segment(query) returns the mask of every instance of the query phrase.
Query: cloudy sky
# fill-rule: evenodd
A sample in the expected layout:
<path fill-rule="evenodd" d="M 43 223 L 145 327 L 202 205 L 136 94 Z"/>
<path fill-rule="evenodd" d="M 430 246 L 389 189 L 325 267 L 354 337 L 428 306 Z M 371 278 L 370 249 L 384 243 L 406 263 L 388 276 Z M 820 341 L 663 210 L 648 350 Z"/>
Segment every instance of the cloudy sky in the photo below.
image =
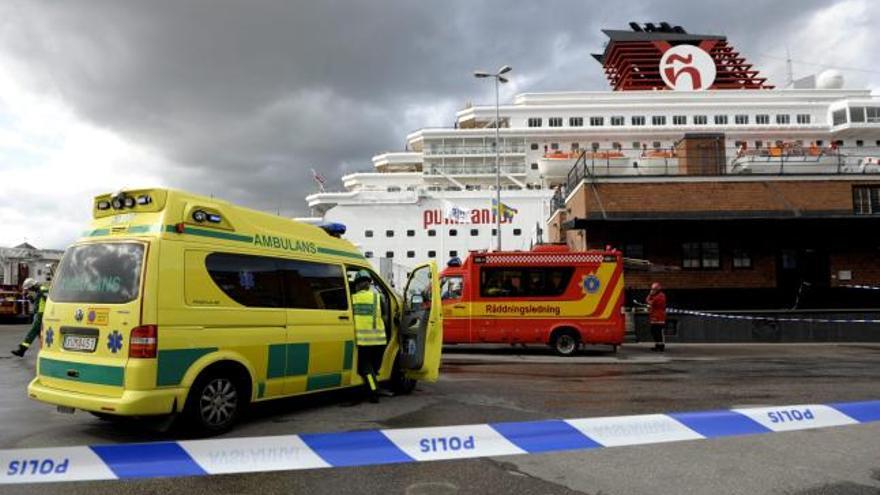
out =
<path fill-rule="evenodd" d="M 309 170 L 314 167 L 332 180 L 349 171 L 369 169 L 374 153 L 402 149 L 406 133 L 422 127 L 448 125 L 465 102 L 492 102 L 490 85 L 471 77 L 472 69 L 513 65 L 512 84 L 505 87 L 504 100 L 522 91 L 602 90 L 607 87 L 598 64 L 588 56 L 603 47 L 601 28 L 626 28 L 628 21 L 668 21 L 694 32 L 723 34 L 777 85 L 785 83 L 785 51 L 790 48 L 796 76 L 817 72 L 824 65 L 868 70 L 879 60 L 877 29 L 880 22 L 880 3 L 875 0 L 669 1 L 551 1 L 277 0 L 154 0 L 150 1 L 0 0 L 0 247 L 27 241 L 39 247 L 63 248 L 88 223 L 92 196 L 122 188 L 161 185 L 211 194 L 253 207 L 292 216 L 307 214 L 304 196 L 315 190 Z M 880 89 L 880 71 L 846 70 L 847 87 Z"/>

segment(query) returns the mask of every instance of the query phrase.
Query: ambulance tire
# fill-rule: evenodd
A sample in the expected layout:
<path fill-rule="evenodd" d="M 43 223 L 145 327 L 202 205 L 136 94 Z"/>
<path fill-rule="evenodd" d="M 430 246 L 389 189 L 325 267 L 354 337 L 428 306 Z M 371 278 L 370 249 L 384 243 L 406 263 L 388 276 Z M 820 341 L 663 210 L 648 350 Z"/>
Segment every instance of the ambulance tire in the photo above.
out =
<path fill-rule="evenodd" d="M 246 372 L 238 366 L 230 363 L 229 365 L 219 364 L 213 366 L 202 372 L 190 388 L 183 412 L 185 422 L 200 436 L 211 436 L 223 433 L 230 430 L 240 418 L 250 398 L 249 379 Z"/>
<path fill-rule="evenodd" d="M 406 377 L 404 372 L 400 367 L 398 361 L 395 361 L 390 382 L 391 391 L 396 395 L 407 395 L 413 392 L 417 384 L 417 380 Z"/>
<path fill-rule="evenodd" d="M 569 328 L 556 329 L 552 335 L 550 344 L 557 355 L 567 357 L 574 356 L 577 352 L 580 346 L 580 338 L 578 333 L 576 330 Z"/>

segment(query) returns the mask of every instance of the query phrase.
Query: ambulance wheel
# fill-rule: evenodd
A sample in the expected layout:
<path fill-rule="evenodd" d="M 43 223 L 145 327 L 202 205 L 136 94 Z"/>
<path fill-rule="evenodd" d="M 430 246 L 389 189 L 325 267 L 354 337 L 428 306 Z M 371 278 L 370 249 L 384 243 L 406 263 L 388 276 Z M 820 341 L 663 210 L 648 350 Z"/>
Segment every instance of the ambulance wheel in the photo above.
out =
<path fill-rule="evenodd" d="M 572 329 L 561 329 L 554 332 L 551 342 L 551 346 L 558 355 L 567 357 L 575 355 L 580 345 L 580 341 L 578 333 Z"/>
<path fill-rule="evenodd" d="M 400 367 L 397 361 L 395 362 L 390 382 L 390 386 L 393 393 L 397 395 L 407 395 L 413 392 L 417 384 L 417 380 L 406 377 L 405 372 Z"/>
<path fill-rule="evenodd" d="M 239 419 L 249 398 L 244 379 L 230 368 L 223 368 L 210 370 L 199 376 L 190 389 L 184 410 L 185 417 L 190 425 L 196 429 L 197 433 L 204 435 L 216 435 L 229 430 Z"/>

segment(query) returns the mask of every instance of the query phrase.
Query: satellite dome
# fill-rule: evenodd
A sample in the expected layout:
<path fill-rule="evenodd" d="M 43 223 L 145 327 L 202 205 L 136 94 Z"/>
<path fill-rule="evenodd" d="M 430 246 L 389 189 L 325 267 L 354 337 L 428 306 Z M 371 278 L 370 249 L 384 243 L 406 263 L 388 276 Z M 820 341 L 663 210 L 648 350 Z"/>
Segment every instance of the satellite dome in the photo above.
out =
<path fill-rule="evenodd" d="M 843 87 L 844 83 L 844 76 L 837 70 L 830 69 L 822 72 L 817 76 L 816 83 L 816 87 L 819 89 L 839 89 Z"/>

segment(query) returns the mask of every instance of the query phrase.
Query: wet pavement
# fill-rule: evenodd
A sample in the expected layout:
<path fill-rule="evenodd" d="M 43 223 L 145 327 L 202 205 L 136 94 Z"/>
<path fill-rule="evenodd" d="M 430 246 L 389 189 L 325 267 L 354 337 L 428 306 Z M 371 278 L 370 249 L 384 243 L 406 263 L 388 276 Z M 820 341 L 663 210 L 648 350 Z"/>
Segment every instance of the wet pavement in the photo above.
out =
<path fill-rule="evenodd" d="M 576 358 L 556 358 L 546 348 L 452 347 L 445 349 L 441 381 L 420 385 L 414 394 L 355 407 L 339 407 L 352 398 L 350 393 L 327 393 L 256 406 L 244 423 L 227 436 L 252 436 L 511 421 L 702 410 L 748 406 L 880 399 L 880 344 L 676 345 L 663 354 L 651 353 L 647 344 L 626 345 L 616 354 L 601 348 L 589 349 Z M 0 487 L 0 493 L 91 493 L 138 494 L 175 492 L 200 493 L 400 493 L 423 494 L 462 493 L 586 493 L 590 494 L 667 493 L 880 493 L 880 423 L 787 433 L 576 452 L 357 468 L 118 482 L 85 482 L 36 486 Z M 183 431 L 158 432 L 156 425 L 139 422 L 106 422 L 83 412 L 62 416 L 50 406 L 27 400 L 24 389 L 33 372 L 35 352 L 23 360 L 5 356 L 27 329 L 21 325 L 0 325 L 0 395 L 0 449 L 160 440 L 182 437 Z"/>

